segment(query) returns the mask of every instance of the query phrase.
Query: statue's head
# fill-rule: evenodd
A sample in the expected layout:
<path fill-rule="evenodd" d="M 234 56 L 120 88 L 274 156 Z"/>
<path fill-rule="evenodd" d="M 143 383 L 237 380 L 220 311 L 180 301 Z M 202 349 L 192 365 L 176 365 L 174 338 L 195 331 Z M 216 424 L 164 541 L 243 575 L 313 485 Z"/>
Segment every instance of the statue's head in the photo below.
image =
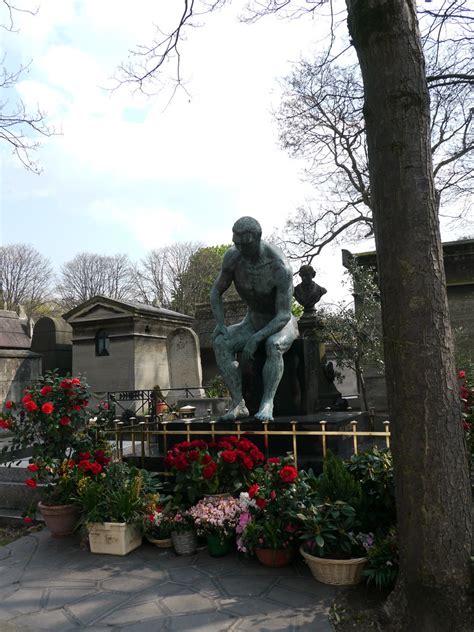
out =
<path fill-rule="evenodd" d="M 312 279 L 314 278 L 316 274 L 314 268 L 310 265 L 306 264 L 301 266 L 298 273 L 303 283 L 307 284 L 311 283 Z"/>
<path fill-rule="evenodd" d="M 241 252 L 244 257 L 252 257 L 258 255 L 260 249 L 260 245 L 262 230 L 258 221 L 253 218 L 248 216 L 244 216 L 236 221 L 232 228 L 233 234 L 233 242 L 236 248 Z"/>

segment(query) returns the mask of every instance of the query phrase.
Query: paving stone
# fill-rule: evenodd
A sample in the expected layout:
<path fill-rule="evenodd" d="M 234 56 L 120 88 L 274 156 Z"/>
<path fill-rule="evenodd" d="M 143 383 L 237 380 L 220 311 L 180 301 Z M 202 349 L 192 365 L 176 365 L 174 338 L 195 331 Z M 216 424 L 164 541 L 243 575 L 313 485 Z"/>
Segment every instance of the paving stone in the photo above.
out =
<path fill-rule="evenodd" d="M 100 584 L 103 590 L 128 593 L 141 592 L 150 588 L 156 583 L 156 579 L 147 577 L 140 577 L 128 574 L 121 574 L 119 576 L 107 579 L 101 582 Z"/>
<path fill-rule="evenodd" d="M 223 612 L 212 612 L 214 613 L 189 614 L 173 617 L 170 621 L 169 630 L 176 631 L 189 631 L 222 632 L 228 631 L 235 622 L 235 618 Z"/>
<path fill-rule="evenodd" d="M 84 624 L 88 624 L 94 621 L 99 621 L 115 608 L 119 606 L 125 600 L 123 594 L 113 593 L 106 593 L 100 592 L 87 599 L 72 605 L 66 606 L 66 610 L 71 613 L 76 619 Z"/>
<path fill-rule="evenodd" d="M 44 611 L 19 617 L 14 621 L 19 625 L 23 625 L 30 628 L 36 632 L 40 630 L 44 630 L 47 632 L 65 632 L 82 629 L 73 623 L 62 610 Z"/>
<path fill-rule="evenodd" d="M 280 608 L 277 613 L 263 614 L 244 617 L 239 620 L 232 629 L 232 631 L 244 632 L 252 630 L 254 632 L 289 632 L 294 630 L 295 616 L 295 612 L 291 609 Z"/>
<path fill-rule="evenodd" d="M 89 588 L 53 588 L 48 590 L 45 596 L 43 607 L 48 610 L 60 608 L 68 604 L 72 604 L 84 598 L 95 594 L 96 591 Z"/>
<path fill-rule="evenodd" d="M 219 599 L 219 609 L 232 613 L 240 617 L 246 617 L 261 614 L 269 614 L 273 613 L 276 617 L 282 608 L 281 605 L 270 602 L 260 598 L 255 598 L 240 597 L 236 598 Z"/>
<path fill-rule="evenodd" d="M 196 612 L 204 610 L 214 610 L 215 606 L 212 599 L 198 593 L 194 593 L 190 591 L 185 591 L 187 592 L 171 595 L 157 600 L 157 602 L 164 610 L 174 614 L 190 612 Z"/>
<path fill-rule="evenodd" d="M 255 597 L 260 595 L 269 590 L 275 581 L 275 578 L 270 576 L 266 577 L 257 577 L 247 576 L 244 578 L 239 575 L 233 575 L 220 578 L 220 584 L 224 589 L 229 597 Z"/>
<path fill-rule="evenodd" d="M 173 569 L 169 571 L 169 575 L 171 580 L 179 583 L 192 584 L 197 581 L 201 580 L 209 576 L 193 566 L 188 568 L 179 568 Z"/>
<path fill-rule="evenodd" d="M 168 623 L 168 619 L 156 619 L 143 622 L 139 622 L 131 625 L 127 625 L 123 630 L 125 632 L 164 632 L 169 630 Z"/>
<path fill-rule="evenodd" d="M 275 586 L 265 595 L 267 599 L 269 599 L 277 603 L 289 606 L 296 608 L 310 606 L 314 607 L 317 602 L 317 598 L 310 593 L 296 590 L 289 590 L 280 586 Z"/>
<path fill-rule="evenodd" d="M 317 581 L 312 577 L 306 577 L 282 578 L 278 580 L 278 586 L 284 589 L 300 591 L 315 595 L 319 599 L 327 599 L 335 597 L 336 591 L 333 587 L 321 583 Z"/>
<path fill-rule="evenodd" d="M 164 613 L 159 608 L 156 602 L 150 602 L 130 607 L 121 608 L 104 617 L 101 621 L 102 624 L 113 625 L 126 625 L 133 623 L 144 621 L 148 619 L 155 619 L 158 617 L 163 617 Z"/>
<path fill-rule="evenodd" d="M 43 588 L 21 588 L 2 600 L 2 607 L 9 609 L 13 609 L 18 612 L 26 614 L 37 611 L 41 608 L 43 593 Z"/>

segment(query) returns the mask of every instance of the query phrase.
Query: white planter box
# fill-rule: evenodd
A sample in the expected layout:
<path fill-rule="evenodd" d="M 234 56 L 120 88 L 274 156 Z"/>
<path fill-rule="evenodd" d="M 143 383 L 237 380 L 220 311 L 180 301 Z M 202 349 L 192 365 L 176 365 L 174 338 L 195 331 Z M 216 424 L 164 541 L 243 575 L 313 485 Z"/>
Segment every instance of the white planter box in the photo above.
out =
<path fill-rule="evenodd" d="M 103 523 L 93 523 L 88 525 L 89 540 L 91 552 L 103 554 L 121 555 L 125 555 L 140 546 L 142 542 L 142 535 L 136 527 L 127 523 L 120 523 L 107 522 Z"/>

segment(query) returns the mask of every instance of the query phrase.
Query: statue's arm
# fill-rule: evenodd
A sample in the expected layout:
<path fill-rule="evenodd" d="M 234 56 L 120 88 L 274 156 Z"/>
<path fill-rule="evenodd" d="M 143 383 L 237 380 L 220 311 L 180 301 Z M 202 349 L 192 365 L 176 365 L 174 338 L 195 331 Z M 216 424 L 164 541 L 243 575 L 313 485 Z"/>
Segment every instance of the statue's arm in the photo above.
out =
<path fill-rule="evenodd" d="M 292 274 L 291 269 L 287 265 L 282 265 L 276 276 L 275 314 L 274 318 L 258 331 L 253 336 L 258 344 L 273 334 L 281 330 L 289 321 L 291 317 L 291 310 L 293 293 Z"/>
<path fill-rule="evenodd" d="M 235 257 L 233 252 L 230 250 L 225 253 L 221 270 L 211 289 L 210 298 L 211 309 L 216 321 L 216 327 L 212 335 L 212 339 L 220 334 L 227 335 L 224 319 L 224 313 L 222 297 L 223 293 L 230 287 L 234 277 L 234 261 Z"/>

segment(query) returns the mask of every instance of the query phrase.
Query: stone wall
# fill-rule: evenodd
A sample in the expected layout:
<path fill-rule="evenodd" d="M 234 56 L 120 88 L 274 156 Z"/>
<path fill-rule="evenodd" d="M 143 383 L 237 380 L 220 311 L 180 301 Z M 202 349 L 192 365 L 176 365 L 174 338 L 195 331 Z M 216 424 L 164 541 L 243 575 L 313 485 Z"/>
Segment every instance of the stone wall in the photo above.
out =
<path fill-rule="evenodd" d="M 8 399 L 15 401 L 20 401 L 23 396 L 23 392 L 25 388 L 35 382 L 41 374 L 41 356 L 28 350 L 8 350 L 0 349 L 0 402 L 4 403 Z"/>

